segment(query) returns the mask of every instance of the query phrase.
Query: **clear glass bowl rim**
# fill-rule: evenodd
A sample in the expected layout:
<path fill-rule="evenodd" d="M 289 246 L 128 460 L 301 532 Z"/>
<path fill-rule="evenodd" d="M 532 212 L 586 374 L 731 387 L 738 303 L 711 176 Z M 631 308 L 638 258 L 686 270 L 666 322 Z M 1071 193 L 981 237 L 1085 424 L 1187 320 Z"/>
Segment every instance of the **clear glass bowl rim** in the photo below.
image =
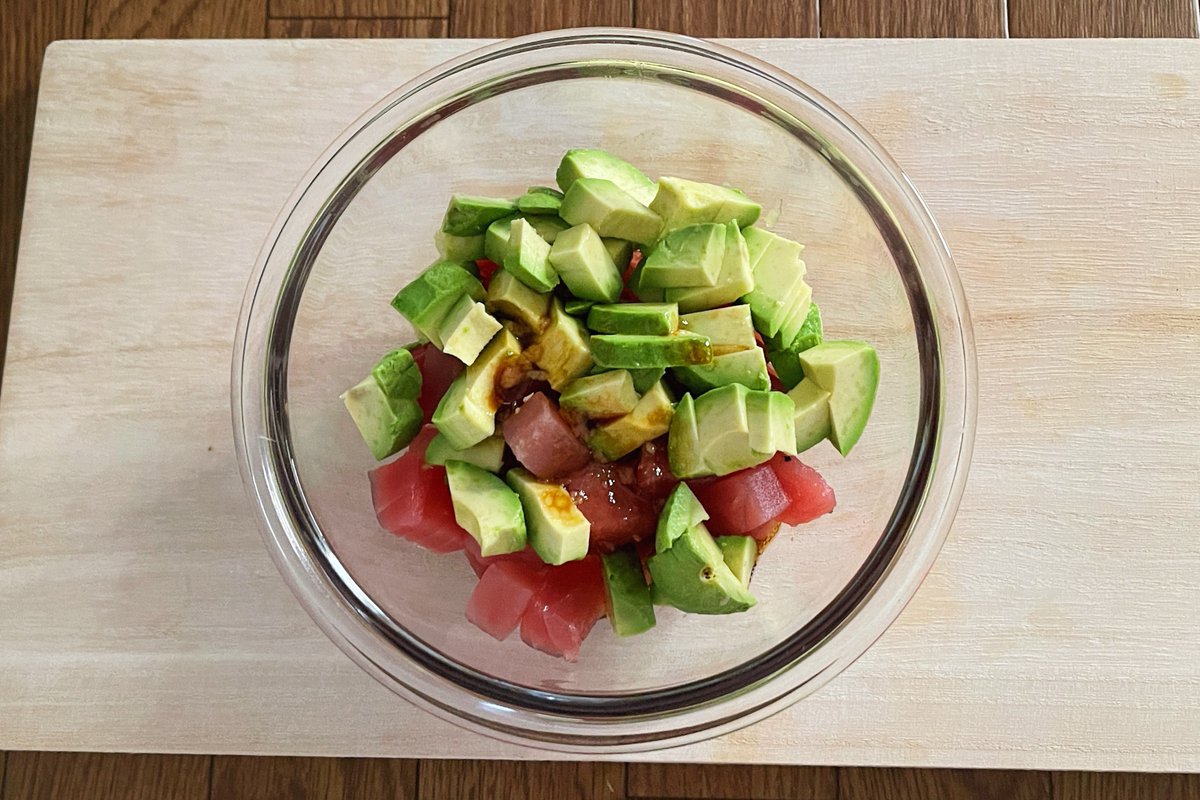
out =
<path fill-rule="evenodd" d="M 726 46 L 680 35 L 632 29 L 593 28 L 545 32 L 491 44 L 440 65 L 393 91 L 350 126 L 322 155 L 285 204 L 260 253 L 243 299 L 232 363 L 231 398 L 235 444 L 245 488 L 256 510 L 265 544 L 289 587 L 328 637 L 370 675 L 416 705 L 468 729 L 511 742 L 573 753 L 622 753 L 676 746 L 720 735 L 771 715 L 820 687 L 860 656 L 891 624 L 916 591 L 941 549 L 965 485 L 976 426 L 975 352 L 966 300 L 946 243 L 916 189 L 880 145 L 845 112 L 792 75 Z M 286 412 L 287 348 L 295 309 L 319 246 L 355 193 L 390 156 L 389 144 L 436 121 L 437 113 L 484 87 L 529 79 L 513 77 L 556 67 L 586 68 L 590 65 L 626 65 L 640 72 L 649 66 L 677 72 L 772 109 L 813 141 L 854 188 L 906 258 L 897 266 L 907 286 L 917 329 L 922 378 L 921 419 L 905 493 L 903 523 L 891 524 L 870 558 L 873 581 L 807 642 L 782 645 L 697 689 L 673 688 L 662 697 L 560 695 L 496 681 L 444 658 L 417 640 L 405 641 L 380 621 L 387 618 L 340 568 L 308 508 L 292 462 Z"/>

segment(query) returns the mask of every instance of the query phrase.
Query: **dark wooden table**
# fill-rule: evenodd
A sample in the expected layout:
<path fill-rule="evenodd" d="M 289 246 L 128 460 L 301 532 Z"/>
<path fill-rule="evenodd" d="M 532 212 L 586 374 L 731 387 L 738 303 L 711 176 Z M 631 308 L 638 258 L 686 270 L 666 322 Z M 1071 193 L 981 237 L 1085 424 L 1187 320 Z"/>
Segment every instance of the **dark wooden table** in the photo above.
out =
<path fill-rule="evenodd" d="M 306 37 L 493 37 L 582 25 L 644 26 L 703 36 L 844 37 L 1198 37 L 1198 0 L 165 0 L 0 0 L 0 28 L 4 37 L 2 84 L 4 96 L 0 138 L 0 355 L 7 327 L 41 54 L 48 43 L 61 38 Z M 729 800 L 889 800 L 993 798 L 1000 800 L 1200 800 L 1200 776 L 953 770 L 492 762 L 41 753 L 0 753 L 0 800 L 132 799 L 143 800 L 265 800 L 269 798 L 466 800 L 472 798 L 559 800 L 603 798 L 725 798 Z"/>

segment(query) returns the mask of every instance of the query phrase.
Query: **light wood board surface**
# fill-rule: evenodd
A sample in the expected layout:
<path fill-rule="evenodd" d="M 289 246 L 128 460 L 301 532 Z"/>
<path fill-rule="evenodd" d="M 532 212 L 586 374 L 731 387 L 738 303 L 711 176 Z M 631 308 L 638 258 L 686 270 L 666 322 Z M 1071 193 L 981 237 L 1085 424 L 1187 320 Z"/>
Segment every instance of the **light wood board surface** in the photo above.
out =
<path fill-rule="evenodd" d="M 955 253 L 975 318 L 980 362 L 980 421 L 971 481 L 951 539 L 915 601 L 874 648 L 821 692 L 765 722 L 715 741 L 645 756 L 649 760 L 1200 771 L 1200 543 L 1200 399 L 1200 246 L 1199 49 L 1186 42 L 742 42 L 735 44 L 801 76 L 851 112 L 883 142 L 923 192 Z M 524 751 L 460 732 L 392 697 L 327 643 L 278 578 L 259 540 L 233 461 L 228 408 L 228 352 L 247 271 L 282 201 L 328 142 L 381 94 L 471 42 L 65 43 L 51 48 L 43 77 L 0 417 L 0 643 L 0 748 L 484 757 L 515 757 Z"/>

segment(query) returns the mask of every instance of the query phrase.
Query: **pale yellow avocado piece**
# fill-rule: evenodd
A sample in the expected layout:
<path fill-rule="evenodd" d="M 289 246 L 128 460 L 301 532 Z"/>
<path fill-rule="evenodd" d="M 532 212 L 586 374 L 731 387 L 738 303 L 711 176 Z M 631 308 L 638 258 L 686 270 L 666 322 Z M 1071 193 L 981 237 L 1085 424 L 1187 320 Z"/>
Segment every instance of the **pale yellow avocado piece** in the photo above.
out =
<path fill-rule="evenodd" d="M 477 302 L 468 295 L 464 294 L 448 314 L 439 329 L 439 335 L 443 342 L 442 350 L 447 354 L 456 357 L 466 365 L 471 365 L 486 345 L 501 328 L 500 323 L 488 313 L 482 303 Z"/>
<path fill-rule="evenodd" d="M 611 422 L 598 426 L 592 433 L 588 441 L 589 445 L 602 459 L 610 461 L 615 460 L 633 451 L 643 444 L 668 432 L 674 411 L 672 401 L 663 384 L 660 380 L 645 393 L 631 412 Z"/>
<path fill-rule="evenodd" d="M 542 333 L 532 351 L 533 359 L 539 368 L 547 373 L 547 379 L 556 391 L 561 391 L 573 380 L 587 373 L 594 366 L 586 330 L 579 320 L 565 312 L 561 302 L 555 297 L 551 305 L 549 326 Z"/>
<path fill-rule="evenodd" d="M 495 434 L 495 413 L 498 407 L 495 389 L 498 372 L 507 364 L 517 359 L 521 353 L 520 343 L 508 329 L 502 329 L 469 367 L 453 381 L 432 416 L 432 422 L 453 448 L 465 450 Z"/>
<path fill-rule="evenodd" d="M 548 322 L 551 294 L 538 292 L 528 287 L 507 270 L 499 270 L 493 277 L 487 289 L 486 307 L 491 312 L 520 322 L 534 332 L 542 330 Z"/>

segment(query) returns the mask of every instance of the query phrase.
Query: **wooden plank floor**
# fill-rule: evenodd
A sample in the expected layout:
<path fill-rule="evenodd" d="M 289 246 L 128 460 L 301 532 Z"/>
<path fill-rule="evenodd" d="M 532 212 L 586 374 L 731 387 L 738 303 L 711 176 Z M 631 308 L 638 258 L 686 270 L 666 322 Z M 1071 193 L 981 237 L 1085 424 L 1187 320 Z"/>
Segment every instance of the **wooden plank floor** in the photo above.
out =
<path fill-rule="evenodd" d="M 571 0 L 136 0 L 0 0 L 0 31 L 4 31 L 0 145 L 0 354 L 6 334 L 39 64 L 45 45 L 61 37 L 365 37 L 503 36 L 572 25 L 639 25 L 708 36 L 1162 36 L 1197 37 L 1197 0 Z M 1200 776 L 844 768 L 648 765 L 134 755 L 0 752 L 0 800 L 83 798 L 90 800 L 369 800 L 375 798 L 556 800 L 606 798 L 696 798 L 744 800 L 1200 800 Z"/>

